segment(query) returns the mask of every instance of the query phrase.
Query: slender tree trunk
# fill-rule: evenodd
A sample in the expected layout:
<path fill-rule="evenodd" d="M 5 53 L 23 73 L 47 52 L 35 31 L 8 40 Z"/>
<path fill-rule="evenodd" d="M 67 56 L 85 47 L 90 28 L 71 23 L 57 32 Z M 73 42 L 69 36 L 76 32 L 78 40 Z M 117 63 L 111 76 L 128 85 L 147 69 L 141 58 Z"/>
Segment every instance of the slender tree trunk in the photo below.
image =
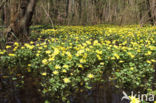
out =
<path fill-rule="evenodd" d="M 154 20 L 152 14 L 152 9 L 150 1 L 151 0 L 147 0 L 147 6 L 149 11 L 148 12 L 148 13 L 150 24 L 154 25 Z"/>
<path fill-rule="evenodd" d="M 83 1 L 79 0 L 79 22 L 81 22 L 81 18 L 82 10 L 82 2 Z"/>
<path fill-rule="evenodd" d="M 154 25 L 156 25 L 156 0 L 152 0 L 152 13 Z"/>

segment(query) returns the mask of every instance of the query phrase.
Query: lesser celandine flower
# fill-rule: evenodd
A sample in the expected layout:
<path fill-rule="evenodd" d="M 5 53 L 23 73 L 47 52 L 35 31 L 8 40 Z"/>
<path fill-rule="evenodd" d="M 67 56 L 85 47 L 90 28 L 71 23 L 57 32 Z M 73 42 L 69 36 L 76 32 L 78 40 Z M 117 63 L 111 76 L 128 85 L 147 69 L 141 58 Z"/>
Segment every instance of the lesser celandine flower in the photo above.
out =
<path fill-rule="evenodd" d="M 46 54 L 50 54 L 51 52 L 52 51 L 48 50 L 47 49 Z"/>
<path fill-rule="evenodd" d="M 119 63 L 123 63 L 125 61 L 121 60 L 120 59 Z"/>
<path fill-rule="evenodd" d="M 91 42 L 90 41 L 86 41 L 87 44 L 91 44 Z"/>
<path fill-rule="evenodd" d="M 19 46 L 19 43 L 17 42 L 14 43 L 15 46 Z"/>
<path fill-rule="evenodd" d="M 100 65 L 104 65 L 104 62 L 101 62 Z"/>
<path fill-rule="evenodd" d="M 33 40 L 32 42 L 31 40 L 30 44 L 34 44 Z"/>
<path fill-rule="evenodd" d="M 45 76 L 48 74 L 45 72 L 43 72 L 42 75 Z"/>
<path fill-rule="evenodd" d="M 54 52 L 53 55 L 55 55 L 59 54 L 60 51 L 58 50 L 60 49 L 54 48 Z"/>
<path fill-rule="evenodd" d="M 87 75 L 88 78 L 94 78 L 94 75 L 90 73 L 90 74 Z"/>
<path fill-rule="evenodd" d="M 145 61 L 150 64 L 153 63 L 149 60 Z"/>
<path fill-rule="evenodd" d="M 151 55 L 153 53 L 151 51 L 147 51 L 149 52 L 145 53 L 146 56 Z"/>
<path fill-rule="evenodd" d="M 133 71 L 135 69 L 132 67 L 129 69 Z"/>
<path fill-rule="evenodd" d="M 98 43 L 98 40 L 94 40 L 93 44 L 94 46 L 98 45 L 99 41 Z"/>
<path fill-rule="evenodd" d="M 71 82 L 69 78 L 65 78 L 63 79 L 64 83 L 70 83 Z"/>
<path fill-rule="evenodd" d="M 28 64 L 29 68 L 31 65 L 32 64 Z"/>
<path fill-rule="evenodd" d="M 116 52 L 114 55 L 118 60 L 120 57 Z"/>
<path fill-rule="evenodd" d="M 156 62 L 156 60 L 152 59 L 151 60 L 152 62 Z"/>
<path fill-rule="evenodd" d="M 66 63 L 64 66 L 63 64 L 63 68 L 69 68 L 69 67 Z"/>
<path fill-rule="evenodd" d="M 86 60 L 84 59 L 80 59 L 80 63 L 86 63 Z"/>
<path fill-rule="evenodd" d="M 96 50 L 97 55 L 98 54 L 102 54 L 102 51 L 98 50 Z"/>
<path fill-rule="evenodd" d="M 56 69 L 60 69 L 62 67 L 60 65 L 56 65 L 55 68 Z"/>
<path fill-rule="evenodd" d="M 64 69 L 61 71 L 64 73 L 68 72 Z"/>
<path fill-rule="evenodd" d="M 11 53 L 8 55 L 14 57 L 16 55 Z"/>
<path fill-rule="evenodd" d="M 131 99 L 130 103 L 141 103 L 139 99 L 133 96 L 129 96 L 130 100 Z"/>
<path fill-rule="evenodd" d="M 136 57 L 130 52 L 126 53 L 132 58 Z"/>
<path fill-rule="evenodd" d="M 52 61 L 56 60 L 55 59 L 54 57 L 51 57 L 47 60 Z"/>
<path fill-rule="evenodd" d="M 43 59 L 42 62 L 43 64 L 47 64 L 48 63 L 47 59 Z"/>
<path fill-rule="evenodd" d="M 55 70 L 54 72 L 53 70 L 53 74 L 56 75 L 59 73 L 59 72 Z"/>
<path fill-rule="evenodd" d="M 98 60 L 102 60 L 101 56 L 100 55 L 96 55 L 98 59 Z"/>
<path fill-rule="evenodd" d="M 0 51 L 0 54 L 4 54 L 4 52 Z"/>
<path fill-rule="evenodd" d="M 8 45 L 7 44 L 6 49 L 10 48 L 12 47 Z"/>

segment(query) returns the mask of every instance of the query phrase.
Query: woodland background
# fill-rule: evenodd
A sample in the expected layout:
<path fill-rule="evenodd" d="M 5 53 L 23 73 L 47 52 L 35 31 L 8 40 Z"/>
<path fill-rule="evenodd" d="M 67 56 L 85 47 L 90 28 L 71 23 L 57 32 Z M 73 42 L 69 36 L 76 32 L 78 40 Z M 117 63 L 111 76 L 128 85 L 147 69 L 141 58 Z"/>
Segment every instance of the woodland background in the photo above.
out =
<path fill-rule="evenodd" d="M 112 24 L 120 24 L 118 25 L 127 24 L 147 24 L 145 23 L 155 24 L 156 18 L 156 0 L 37 0 L 39 1 L 35 0 L 33 1 L 38 2 L 36 6 L 36 10 L 34 12 L 33 20 L 33 24 L 46 24 L 48 23 L 60 25 L 82 25 L 99 24 L 103 23 Z M 0 15 L 1 15 L 0 24 L 3 25 L 8 26 L 10 23 L 11 18 L 15 17 L 15 13 L 12 14 L 10 8 L 13 2 L 14 3 L 20 2 L 22 6 L 23 5 L 25 4 L 23 2 L 28 0 L 1 0 Z M 15 8 L 19 6 L 19 3 L 15 7 Z M 8 1 L 5 3 L 3 2 Z"/>

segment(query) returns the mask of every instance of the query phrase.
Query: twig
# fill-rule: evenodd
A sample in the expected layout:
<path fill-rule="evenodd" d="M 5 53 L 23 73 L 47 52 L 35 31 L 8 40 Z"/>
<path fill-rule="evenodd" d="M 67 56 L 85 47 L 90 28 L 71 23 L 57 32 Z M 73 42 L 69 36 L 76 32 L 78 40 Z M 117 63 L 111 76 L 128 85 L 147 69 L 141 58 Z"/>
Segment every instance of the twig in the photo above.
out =
<path fill-rule="evenodd" d="M 53 21 L 52 20 L 49 14 L 46 10 L 44 6 L 43 7 L 43 3 L 41 6 L 43 9 L 45 13 L 48 17 L 51 23 L 52 27 L 54 27 Z"/>

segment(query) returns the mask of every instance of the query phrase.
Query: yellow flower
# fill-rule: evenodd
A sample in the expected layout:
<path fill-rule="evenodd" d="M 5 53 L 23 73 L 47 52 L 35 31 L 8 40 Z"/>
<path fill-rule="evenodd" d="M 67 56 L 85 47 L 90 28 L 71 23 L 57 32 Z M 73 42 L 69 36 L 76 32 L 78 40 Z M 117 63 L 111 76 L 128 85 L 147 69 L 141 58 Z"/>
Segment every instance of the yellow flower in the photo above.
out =
<path fill-rule="evenodd" d="M 139 50 L 138 48 L 137 52 L 141 52 L 140 48 Z"/>
<path fill-rule="evenodd" d="M 145 53 L 146 56 L 151 55 L 153 53 L 151 51 L 147 51 L 149 52 Z"/>
<path fill-rule="evenodd" d="M 70 83 L 71 82 L 69 78 L 65 78 L 63 79 L 64 83 Z"/>
<path fill-rule="evenodd" d="M 24 46 L 30 49 L 32 49 L 36 46 L 32 45 L 31 45 L 27 43 L 25 43 Z"/>
<path fill-rule="evenodd" d="M 47 60 L 52 61 L 56 60 L 55 59 L 54 57 L 51 57 Z"/>
<path fill-rule="evenodd" d="M 149 46 L 150 50 L 155 50 L 156 48 L 155 46 Z"/>
<path fill-rule="evenodd" d="M 44 48 L 47 48 L 47 45 L 44 45 Z"/>
<path fill-rule="evenodd" d="M 47 74 L 48 73 L 44 72 L 43 71 L 42 76 L 46 76 Z"/>
<path fill-rule="evenodd" d="M 25 49 L 24 48 L 22 45 L 21 49 Z"/>
<path fill-rule="evenodd" d="M 36 56 L 38 57 L 40 54 L 37 53 Z"/>
<path fill-rule="evenodd" d="M 132 67 L 129 69 L 133 71 L 135 69 Z"/>
<path fill-rule="evenodd" d="M 46 54 L 50 54 L 51 52 L 52 51 L 48 50 L 47 49 Z"/>
<path fill-rule="evenodd" d="M 63 64 L 63 68 L 69 68 L 69 67 L 66 63 L 64 66 Z"/>
<path fill-rule="evenodd" d="M 151 64 L 151 61 L 149 60 L 145 61 L 150 64 Z"/>
<path fill-rule="evenodd" d="M 84 59 L 80 59 L 80 63 L 86 63 L 86 60 Z"/>
<path fill-rule="evenodd" d="M 72 59 L 72 56 L 70 52 L 66 52 L 67 55 L 69 59 Z"/>
<path fill-rule="evenodd" d="M 14 43 L 15 46 L 19 46 L 19 43 L 17 42 Z"/>
<path fill-rule="evenodd" d="M 99 44 L 98 40 L 94 40 L 93 45 L 95 46 Z"/>
<path fill-rule="evenodd" d="M 156 60 L 152 59 L 151 60 L 152 62 L 156 62 Z"/>
<path fill-rule="evenodd" d="M 29 68 L 26 69 L 28 70 L 26 71 L 31 72 L 31 69 Z"/>
<path fill-rule="evenodd" d="M 83 68 L 82 64 L 79 64 L 78 67 Z"/>
<path fill-rule="evenodd" d="M 112 60 L 115 60 L 115 57 L 111 57 Z"/>
<path fill-rule="evenodd" d="M 59 49 L 55 48 L 54 51 L 53 55 L 55 55 L 59 54 L 60 50 L 59 52 Z"/>
<path fill-rule="evenodd" d="M 6 52 L 0 51 L 0 54 L 4 54 Z"/>
<path fill-rule="evenodd" d="M 61 71 L 64 73 L 68 72 L 64 69 Z"/>
<path fill-rule="evenodd" d="M 84 53 L 83 58 L 86 59 L 88 55 L 86 54 L 88 53 Z"/>
<path fill-rule="evenodd" d="M 101 62 L 100 65 L 104 65 L 104 62 Z"/>
<path fill-rule="evenodd" d="M 111 42 L 108 40 L 104 41 L 107 42 L 105 43 L 109 45 Z"/>
<path fill-rule="evenodd" d="M 98 60 L 102 60 L 101 56 L 100 55 L 96 55 L 98 59 Z"/>
<path fill-rule="evenodd" d="M 9 56 L 14 57 L 16 55 L 11 53 L 10 52 Z"/>
<path fill-rule="evenodd" d="M 53 74 L 56 75 L 59 73 L 59 72 L 55 70 L 54 72 L 53 70 Z"/>
<path fill-rule="evenodd" d="M 84 54 L 84 50 L 79 50 L 76 54 L 76 56 L 80 56 L 83 52 Z"/>
<path fill-rule="evenodd" d="M 31 65 L 32 64 L 28 64 L 29 68 Z"/>
<path fill-rule="evenodd" d="M 12 47 L 8 45 L 7 44 L 6 49 L 10 48 Z"/>
<path fill-rule="evenodd" d="M 44 48 L 43 47 L 39 47 L 40 50 Z"/>
<path fill-rule="evenodd" d="M 48 63 L 47 59 L 43 59 L 45 60 L 42 60 L 43 65 L 44 64 L 48 64 Z"/>
<path fill-rule="evenodd" d="M 90 74 L 87 75 L 88 78 L 94 78 L 94 75 L 90 73 Z"/>
<path fill-rule="evenodd" d="M 129 96 L 131 100 L 130 103 L 140 103 L 139 99 L 133 96 Z"/>
<path fill-rule="evenodd" d="M 132 58 L 136 57 L 130 52 L 126 53 Z"/>
<path fill-rule="evenodd" d="M 119 63 L 123 63 L 125 61 L 120 60 Z"/>
<path fill-rule="evenodd" d="M 57 66 L 56 64 L 55 69 L 60 69 L 62 67 L 58 65 Z"/>
<path fill-rule="evenodd" d="M 30 44 L 33 44 L 35 42 L 31 41 Z"/>
<path fill-rule="evenodd" d="M 91 44 L 91 42 L 90 41 L 86 41 L 87 44 Z"/>
<path fill-rule="evenodd" d="M 17 50 L 17 47 L 16 47 L 12 50 L 15 51 Z"/>
<path fill-rule="evenodd" d="M 102 51 L 98 50 L 96 50 L 97 55 L 98 54 L 102 54 Z"/>
<path fill-rule="evenodd" d="M 114 55 L 118 60 L 120 57 L 116 52 Z"/>

